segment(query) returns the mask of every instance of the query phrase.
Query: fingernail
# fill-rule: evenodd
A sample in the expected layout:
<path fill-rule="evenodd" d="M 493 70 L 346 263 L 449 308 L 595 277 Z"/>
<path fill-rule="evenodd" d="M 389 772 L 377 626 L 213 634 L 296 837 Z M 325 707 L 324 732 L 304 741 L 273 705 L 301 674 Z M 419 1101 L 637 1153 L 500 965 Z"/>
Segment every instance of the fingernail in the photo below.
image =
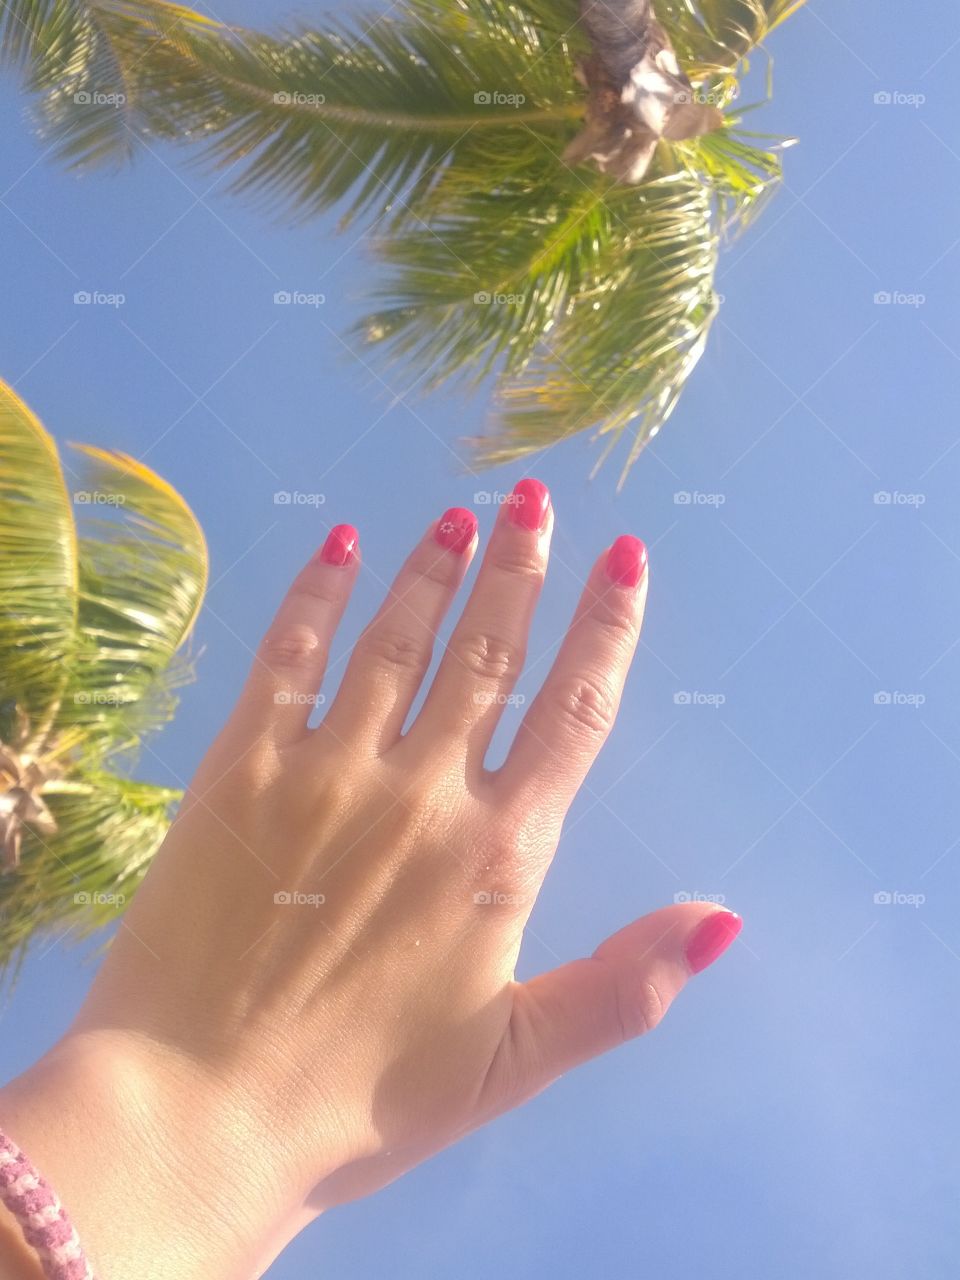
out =
<path fill-rule="evenodd" d="M 686 944 L 685 953 L 688 966 L 694 974 L 701 972 L 721 956 L 740 933 L 742 926 L 742 918 L 730 911 L 723 909 L 714 912 L 703 919 Z"/>
<path fill-rule="evenodd" d="M 329 565 L 340 567 L 347 565 L 354 556 L 358 543 L 358 531 L 352 526 L 344 524 L 332 527 L 321 549 L 319 557 L 322 562 Z"/>
<path fill-rule="evenodd" d="M 509 516 L 513 523 L 522 528 L 533 531 L 541 531 L 546 523 L 550 505 L 550 496 L 547 487 L 534 478 L 523 478 L 515 485 L 509 501 Z"/>
<path fill-rule="evenodd" d="M 477 517 L 471 512 L 462 508 L 451 508 L 445 512 L 438 523 L 434 535 L 436 542 L 442 547 L 462 554 L 471 545 L 477 530 Z"/>
<path fill-rule="evenodd" d="M 630 535 L 624 535 L 617 538 L 609 550 L 606 562 L 606 572 L 611 581 L 618 585 L 632 588 L 637 586 L 642 578 L 647 566 L 647 553 L 645 545 L 640 539 Z"/>

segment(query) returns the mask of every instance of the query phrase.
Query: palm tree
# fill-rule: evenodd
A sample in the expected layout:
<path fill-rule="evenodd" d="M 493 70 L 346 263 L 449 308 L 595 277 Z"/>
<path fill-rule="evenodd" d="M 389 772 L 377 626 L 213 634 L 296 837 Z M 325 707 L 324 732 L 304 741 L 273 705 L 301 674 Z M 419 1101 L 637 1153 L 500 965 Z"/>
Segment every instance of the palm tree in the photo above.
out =
<path fill-rule="evenodd" d="M 725 109 L 722 127 L 698 137 L 659 144 L 644 182 L 628 185 L 591 168 L 566 164 L 562 155 L 582 125 L 586 101 L 577 59 L 588 50 L 575 0 L 404 0 L 381 19 L 272 36 L 217 24 L 188 9 L 156 0 L 4 0 L 0 48 L 38 94 L 41 125 L 65 158 L 76 165 L 121 161 L 141 142 L 162 139 L 193 143 L 207 160 L 236 170 L 235 188 L 304 219 L 337 205 L 345 223 L 363 219 L 387 267 L 373 311 L 352 335 L 412 364 L 415 387 L 496 377 L 495 426 L 476 446 L 479 461 L 496 464 L 594 427 L 609 448 L 628 438 L 624 472 L 670 415 L 701 353 L 718 307 L 713 282 L 722 237 L 745 223 L 775 187 L 781 170 L 779 141 L 743 131 L 732 103 L 749 56 L 804 0 L 656 0 L 656 13 L 685 71 L 708 101 Z"/>
<path fill-rule="evenodd" d="M 20 958 L 32 933 L 53 928 L 83 936 L 114 918 L 134 892 L 164 834 L 178 791 L 133 780 L 128 774 L 132 757 L 144 734 L 169 719 L 177 702 L 173 690 L 189 676 L 189 665 L 178 654 L 200 608 L 207 577 L 207 552 L 199 524 L 178 493 L 148 468 L 123 454 L 76 445 L 77 467 L 70 466 L 71 493 L 53 440 L 9 386 L 0 381 L 0 896 L 0 968 Z"/>

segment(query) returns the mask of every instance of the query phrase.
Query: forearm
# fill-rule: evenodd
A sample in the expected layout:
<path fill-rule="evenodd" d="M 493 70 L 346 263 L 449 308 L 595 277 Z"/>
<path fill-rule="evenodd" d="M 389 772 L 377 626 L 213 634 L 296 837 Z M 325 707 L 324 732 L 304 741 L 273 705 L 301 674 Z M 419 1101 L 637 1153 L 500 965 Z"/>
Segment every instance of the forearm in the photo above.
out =
<path fill-rule="evenodd" d="M 269 1233 L 267 1217 L 256 1205 L 240 1161 L 228 1161 L 229 1135 L 219 1135 L 211 1150 L 207 1116 L 196 1114 L 191 1128 L 170 1119 L 168 1101 L 160 1096 L 150 1076 L 129 1055 L 113 1052 L 109 1041 L 68 1038 L 37 1064 L 0 1091 L 0 1125 L 53 1186 L 70 1217 L 99 1280 L 252 1280 L 261 1267 Z M 42 1274 L 11 1217 L 4 1209 L 0 1232 L 4 1276 L 33 1280 Z"/>

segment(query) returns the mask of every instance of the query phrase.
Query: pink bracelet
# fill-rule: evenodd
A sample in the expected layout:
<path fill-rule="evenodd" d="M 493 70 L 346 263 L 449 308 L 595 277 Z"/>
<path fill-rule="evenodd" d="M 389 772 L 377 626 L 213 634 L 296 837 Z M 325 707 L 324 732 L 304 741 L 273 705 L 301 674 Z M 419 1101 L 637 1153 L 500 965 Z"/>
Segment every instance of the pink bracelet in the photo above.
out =
<path fill-rule="evenodd" d="M 94 1280 L 94 1275 L 81 1247 L 77 1234 L 53 1190 L 14 1143 L 0 1131 L 0 1201 L 15 1217 L 26 1241 L 38 1254 L 46 1280 Z"/>

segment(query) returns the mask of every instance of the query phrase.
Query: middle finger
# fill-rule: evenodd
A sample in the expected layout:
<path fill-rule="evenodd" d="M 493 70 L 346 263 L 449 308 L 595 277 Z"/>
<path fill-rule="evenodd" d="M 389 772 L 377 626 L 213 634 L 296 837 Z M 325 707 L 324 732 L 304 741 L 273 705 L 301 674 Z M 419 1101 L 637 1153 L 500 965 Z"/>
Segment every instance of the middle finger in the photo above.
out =
<path fill-rule="evenodd" d="M 440 741 L 447 750 L 452 738 L 465 741 L 467 754 L 480 767 L 503 706 L 522 668 L 530 624 L 545 574 L 553 516 L 548 491 L 537 479 L 520 480 L 500 512 L 474 588 L 453 634 L 421 712 L 409 734 L 430 743 Z"/>

